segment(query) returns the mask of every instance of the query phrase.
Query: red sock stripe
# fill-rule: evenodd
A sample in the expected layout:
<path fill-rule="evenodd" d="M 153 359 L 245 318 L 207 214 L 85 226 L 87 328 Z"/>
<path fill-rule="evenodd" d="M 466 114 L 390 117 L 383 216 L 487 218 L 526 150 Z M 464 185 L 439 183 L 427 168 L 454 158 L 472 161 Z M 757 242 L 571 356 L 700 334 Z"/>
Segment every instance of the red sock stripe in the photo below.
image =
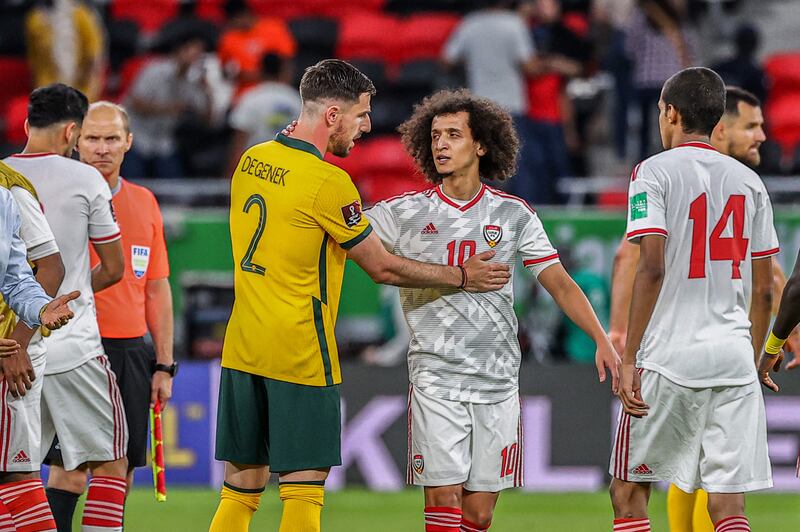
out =
<path fill-rule="evenodd" d="M 466 519 L 462 518 L 461 525 L 461 532 L 484 532 L 488 531 L 488 530 L 491 525 L 487 525 L 486 527 L 482 527 Z"/>
<path fill-rule="evenodd" d="M 408 439 L 407 444 L 407 485 L 414 485 L 412 457 L 412 415 L 411 404 L 413 389 L 413 385 L 409 384 L 407 407 L 407 435 Z"/>
<path fill-rule="evenodd" d="M 8 509 L 2 501 L 0 501 L 0 532 L 16 532 L 16 528 L 13 522 L 12 517 Z"/>
<path fill-rule="evenodd" d="M 715 532 L 750 532 L 749 520 L 744 516 L 730 516 L 732 517 L 725 518 L 717 522 L 715 526 Z"/>
<path fill-rule="evenodd" d="M 29 492 L 39 489 L 43 487 L 41 479 L 31 479 L 10 483 L 2 484 L 0 488 L 0 500 L 7 504 L 9 501 Z"/>
<path fill-rule="evenodd" d="M 613 532 L 651 532 L 650 522 L 649 518 L 621 518 L 619 519 L 614 519 Z"/>
<path fill-rule="evenodd" d="M 462 512 L 460 508 L 450 507 L 425 507 L 424 513 L 425 519 L 425 532 L 460 532 L 462 517 Z"/>
<path fill-rule="evenodd" d="M 15 483 L 17 489 L 4 487 L 5 493 L 12 496 L 3 495 L 3 501 L 16 532 L 39 532 L 56 530 L 56 526 L 43 486 L 40 479 L 32 479 L 32 480 Z"/>
<path fill-rule="evenodd" d="M 91 526 L 100 528 L 121 529 L 123 521 L 126 490 L 126 479 L 110 477 L 93 477 L 90 483 L 82 521 L 82 526 Z"/>

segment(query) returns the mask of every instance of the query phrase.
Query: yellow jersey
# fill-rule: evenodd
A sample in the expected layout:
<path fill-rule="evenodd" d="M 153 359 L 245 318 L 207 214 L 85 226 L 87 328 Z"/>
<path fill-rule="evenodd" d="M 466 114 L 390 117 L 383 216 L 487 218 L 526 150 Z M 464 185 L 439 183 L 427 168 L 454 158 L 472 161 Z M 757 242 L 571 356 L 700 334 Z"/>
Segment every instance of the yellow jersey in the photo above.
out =
<path fill-rule="evenodd" d="M 347 250 L 365 239 L 372 229 L 362 212 L 360 197 L 349 175 L 343 170 L 324 161 L 315 146 L 301 140 L 278 135 L 275 140 L 253 146 L 244 153 L 232 178 L 231 191 L 230 229 L 234 262 L 235 301 L 225 336 L 221 366 L 278 380 L 313 386 L 330 386 L 341 382 L 341 373 L 334 334 Z"/>

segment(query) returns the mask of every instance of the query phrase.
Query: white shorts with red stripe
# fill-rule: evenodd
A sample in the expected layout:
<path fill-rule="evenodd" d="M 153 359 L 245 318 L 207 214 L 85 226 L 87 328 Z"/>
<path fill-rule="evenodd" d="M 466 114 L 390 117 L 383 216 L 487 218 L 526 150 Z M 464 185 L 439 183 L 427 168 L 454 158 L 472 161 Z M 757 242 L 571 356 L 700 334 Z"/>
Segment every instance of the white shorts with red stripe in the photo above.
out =
<path fill-rule="evenodd" d="M 756 381 L 742 386 L 703 388 L 689 388 L 676 384 L 657 372 L 644 370 L 641 376 L 642 398 L 650 407 L 647 417 L 633 418 L 622 411 L 608 472 L 615 478 L 635 482 L 668 481 L 689 494 L 699 488 L 714 493 L 736 493 L 753 491 L 772 487 L 771 467 L 767 448 L 765 408 L 760 384 Z"/>
<path fill-rule="evenodd" d="M 8 391 L 8 387 L 5 381 L 0 382 L 0 472 L 39 472 L 41 465 L 41 399 L 46 361 L 46 356 L 38 356 L 31 361 L 36 377 L 32 383 L 32 387 L 24 397 L 14 398 Z"/>
<path fill-rule="evenodd" d="M 127 422 L 116 378 L 105 355 L 100 355 L 69 371 L 45 376 L 42 394 L 42 440 L 45 444 L 41 452 L 45 455 L 57 434 L 64 468 L 71 471 L 87 461 L 113 461 L 125 456 L 128 438 Z"/>
<path fill-rule="evenodd" d="M 409 389 L 408 483 L 413 485 L 438 486 L 461 484 L 469 491 L 494 492 L 523 485 L 523 442 L 520 412 L 520 400 L 517 393 L 499 403 L 485 404 L 451 401 L 427 395 L 411 385 Z"/>

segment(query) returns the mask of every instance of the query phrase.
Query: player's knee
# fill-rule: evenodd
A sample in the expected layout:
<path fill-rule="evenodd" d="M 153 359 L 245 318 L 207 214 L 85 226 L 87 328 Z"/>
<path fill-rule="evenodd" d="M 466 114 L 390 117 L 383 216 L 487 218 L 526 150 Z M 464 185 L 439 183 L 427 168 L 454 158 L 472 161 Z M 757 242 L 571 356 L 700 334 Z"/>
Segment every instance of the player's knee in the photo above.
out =
<path fill-rule="evenodd" d="M 709 494 L 707 507 L 710 515 L 715 522 L 723 518 L 736 515 L 744 515 L 745 511 L 745 505 L 744 496 L 736 496 L 739 494 L 729 494 L 721 495 Z"/>
<path fill-rule="evenodd" d="M 487 508 L 485 509 L 478 509 L 471 512 L 471 517 L 470 521 L 477 525 L 481 528 L 485 529 L 490 526 L 493 518 L 493 508 Z"/>
<path fill-rule="evenodd" d="M 609 493 L 616 518 L 624 518 L 633 517 L 633 507 L 634 491 L 629 484 L 621 482 L 613 478 L 609 488 Z"/>
<path fill-rule="evenodd" d="M 452 487 L 439 487 L 428 489 L 426 495 L 426 506 L 457 508 L 461 508 L 462 504 L 461 491 L 461 486 L 454 486 Z"/>

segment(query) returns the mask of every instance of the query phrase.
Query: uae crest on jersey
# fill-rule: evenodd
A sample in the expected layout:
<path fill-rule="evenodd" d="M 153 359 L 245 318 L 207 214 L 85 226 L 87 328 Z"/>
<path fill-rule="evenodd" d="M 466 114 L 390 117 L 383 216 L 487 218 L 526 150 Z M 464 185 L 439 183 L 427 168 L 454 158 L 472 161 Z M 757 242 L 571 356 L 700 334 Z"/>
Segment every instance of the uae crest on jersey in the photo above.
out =
<path fill-rule="evenodd" d="M 422 454 L 417 454 L 413 456 L 412 463 L 413 467 L 417 474 L 422 474 L 424 470 L 424 460 Z"/>
<path fill-rule="evenodd" d="M 495 247 L 501 240 L 503 231 L 501 227 L 496 225 L 486 225 L 483 229 L 483 235 L 488 244 L 491 248 Z"/>

